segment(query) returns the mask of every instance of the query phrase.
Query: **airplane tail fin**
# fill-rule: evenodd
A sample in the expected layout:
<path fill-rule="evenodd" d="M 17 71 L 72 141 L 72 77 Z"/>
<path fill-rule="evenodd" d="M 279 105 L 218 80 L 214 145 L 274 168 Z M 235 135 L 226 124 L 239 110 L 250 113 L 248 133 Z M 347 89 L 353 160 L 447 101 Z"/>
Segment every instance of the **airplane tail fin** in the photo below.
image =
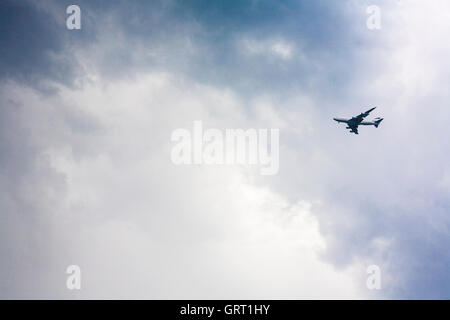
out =
<path fill-rule="evenodd" d="M 374 120 L 374 124 L 377 129 L 379 125 L 383 119 L 384 118 L 377 118 Z"/>

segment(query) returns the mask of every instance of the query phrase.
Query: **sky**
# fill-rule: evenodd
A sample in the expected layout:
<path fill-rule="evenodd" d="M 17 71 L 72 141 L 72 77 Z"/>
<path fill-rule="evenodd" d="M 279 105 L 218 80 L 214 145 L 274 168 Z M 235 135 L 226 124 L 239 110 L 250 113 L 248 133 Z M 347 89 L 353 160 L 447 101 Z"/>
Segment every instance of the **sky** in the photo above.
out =
<path fill-rule="evenodd" d="M 99 1 L 1 1 L 0 10 L 0 299 L 450 299 L 450 183 L 449 74 L 450 2 L 443 0 L 347 1 Z M 202 121 L 204 128 L 279 129 L 279 171 L 274 175 L 263 175 L 252 165 L 176 165 L 171 161 L 172 131 L 181 128 L 192 130 L 194 121 Z M 379 127 L 362 127 L 355 136 L 331 118 L 354 116 L 372 107 L 378 107 L 371 115 L 385 118 Z M 81 8 L 81 30 L 66 29 L 66 8 L 74 3 Z M 81 270 L 81 290 L 68 290 L 66 268 L 76 264 Z M 374 291 L 366 286 L 368 266 L 380 267 L 382 287 Z M 367 8 L 374 4 L 381 10 L 380 30 L 367 28 Z"/>

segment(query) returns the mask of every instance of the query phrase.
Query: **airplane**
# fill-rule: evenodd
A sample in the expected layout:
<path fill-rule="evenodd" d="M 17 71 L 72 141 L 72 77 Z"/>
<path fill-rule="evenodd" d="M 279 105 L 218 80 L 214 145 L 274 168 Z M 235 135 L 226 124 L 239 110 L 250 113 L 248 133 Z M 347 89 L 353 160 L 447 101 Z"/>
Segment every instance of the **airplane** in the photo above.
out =
<path fill-rule="evenodd" d="M 383 119 L 378 117 L 374 119 L 375 120 L 369 122 L 365 121 L 363 121 L 365 117 L 366 117 L 377 107 L 374 107 L 367 111 L 362 113 L 357 116 L 350 119 L 338 118 L 332 118 L 339 123 L 342 122 L 342 123 L 346 123 L 347 125 L 346 129 L 350 129 L 350 132 L 357 134 L 358 134 L 358 126 L 361 125 L 374 125 L 377 129 L 380 123 Z"/>

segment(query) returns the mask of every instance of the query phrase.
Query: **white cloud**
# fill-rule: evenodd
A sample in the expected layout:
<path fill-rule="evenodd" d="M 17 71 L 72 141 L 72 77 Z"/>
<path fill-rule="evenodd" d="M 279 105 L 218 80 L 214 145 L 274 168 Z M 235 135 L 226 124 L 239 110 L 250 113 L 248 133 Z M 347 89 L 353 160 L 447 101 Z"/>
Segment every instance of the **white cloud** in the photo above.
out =
<path fill-rule="evenodd" d="M 269 39 L 259 40 L 247 38 L 244 38 L 239 41 L 239 45 L 243 50 L 244 54 L 255 55 L 262 55 L 270 57 L 274 57 L 279 58 L 283 60 L 288 60 L 292 58 L 294 50 L 293 44 L 289 43 L 284 40 L 280 39 Z"/>
<path fill-rule="evenodd" d="M 246 107 L 235 94 L 208 87 L 185 83 L 167 74 L 147 74 L 130 81 L 126 80 L 111 82 L 106 87 L 95 81 L 81 89 L 59 88 L 59 94 L 52 96 L 41 96 L 28 89 L 16 86 L 4 88 L 2 98 L 24 106 L 41 106 L 39 128 L 31 128 L 32 135 L 39 135 L 44 141 L 39 147 L 39 153 L 46 155 L 53 170 L 65 178 L 64 191 L 58 202 L 57 214 L 48 221 L 52 235 L 54 260 L 48 266 L 30 270 L 24 278 L 46 276 L 41 289 L 31 288 L 28 283 L 22 283 L 15 295 L 22 298 L 25 291 L 30 297 L 145 298 L 354 298 L 360 294 L 351 274 L 343 270 L 336 270 L 318 257 L 325 245 L 312 212 L 313 208 L 307 201 L 291 203 L 270 189 L 252 183 L 254 172 L 245 167 L 233 166 L 174 166 L 170 160 L 170 131 L 177 127 L 191 124 L 193 119 L 203 119 L 204 123 L 218 127 L 236 123 L 244 127 L 251 122 L 239 111 Z M 65 281 L 56 273 L 59 267 L 63 273 L 67 264 L 81 265 L 83 276 L 82 291 L 71 296 L 57 281 Z M 21 261 L 29 261 L 47 252 L 30 252 L 21 256 Z M 74 120 L 74 115 L 84 115 L 79 121 L 96 124 L 87 129 Z M 51 187 L 52 181 L 47 181 L 30 194 Z M 38 227 L 28 235 L 32 239 L 45 231 Z M 43 196 L 40 201 L 51 201 L 50 196 Z M 264 111 L 271 107 L 267 102 Z"/>

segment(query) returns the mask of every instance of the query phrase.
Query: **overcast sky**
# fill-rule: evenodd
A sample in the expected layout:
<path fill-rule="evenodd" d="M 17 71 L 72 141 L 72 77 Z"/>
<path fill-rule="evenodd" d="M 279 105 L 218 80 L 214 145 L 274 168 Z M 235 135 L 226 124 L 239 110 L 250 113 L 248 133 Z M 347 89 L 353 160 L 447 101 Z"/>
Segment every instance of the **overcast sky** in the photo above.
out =
<path fill-rule="evenodd" d="M 2 0 L 0 6 L 0 298 L 6 298 L 271 299 L 334 298 L 450 298 L 450 128 L 450 91 L 450 4 L 447 0 L 341 1 L 22 1 Z M 279 174 L 264 177 L 250 165 L 174 165 L 171 160 L 171 133 L 178 128 L 192 129 L 194 120 L 201 120 L 205 128 L 280 128 Z M 363 127 L 356 136 L 332 120 L 333 116 L 349 117 L 376 106 L 371 116 L 385 117 L 379 128 Z M 66 289 L 66 267 L 77 264 L 82 270 L 82 290 Z M 66 8 L 73 3 L 81 8 L 81 30 L 66 29 Z M 382 290 L 368 290 L 366 268 L 371 265 L 381 267 Z M 381 30 L 367 29 L 368 5 L 377 4 L 381 10 Z"/>

